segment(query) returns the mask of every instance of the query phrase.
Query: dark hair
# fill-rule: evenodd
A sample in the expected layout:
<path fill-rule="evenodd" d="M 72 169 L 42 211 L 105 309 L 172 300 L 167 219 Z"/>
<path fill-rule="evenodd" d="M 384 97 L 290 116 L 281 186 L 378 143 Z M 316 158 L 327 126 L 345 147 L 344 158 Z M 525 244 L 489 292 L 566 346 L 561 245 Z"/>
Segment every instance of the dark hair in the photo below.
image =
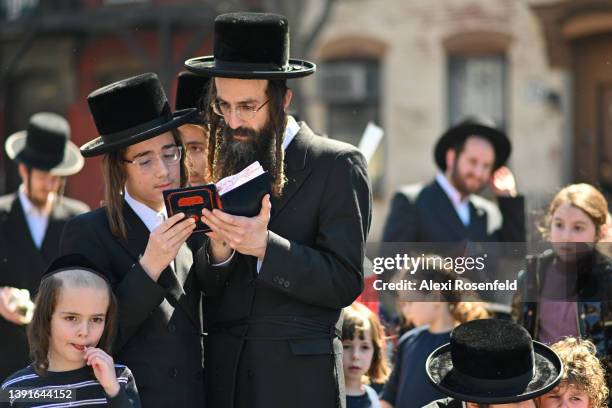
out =
<path fill-rule="evenodd" d="M 104 155 L 102 163 L 102 170 L 105 183 L 104 190 L 104 204 L 111 233 L 116 237 L 127 238 L 127 233 L 122 211 L 123 207 L 123 193 L 127 179 L 127 173 L 125 169 L 126 164 L 123 160 L 127 147 L 110 152 Z M 176 128 L 170 131 L 177 146 L 181 146 L 184 152 L 181 157 L 180 162 L 180 183 L 181 187 L 186 186 L 188 179 L 188 170 L 185 163 L 185 159 L 187 155 L 179 132 Z"/>
<path fill-rule="evenodd" d="M 275 157 L 276 157 L 274 169 L 268 169 L 271 173 L 274 183 L 272 187 L 272 192 L 274 196 L 280 196 L 286 181 L 284 174 L 284 152 L 282 147 L 282 143 L 287 120 L 287 115 L 284 109 L 284 102 L 286 94 L 289 89 L 286 84 L 286 80 L 269 80 L 266 92 L 268 98 L 269 120 L 275 139 Z M 211 175 L 213 183 L 219 180 L 220 174 L 220 169 L 218 169 L 218 156 L 220 148 L 218 141 L 219 132 L 223 131 L 225 123 L 223 118 L 215 114 L 212 108 L 211 103 L 215 101 L 217 96 L 214 78 L 210 82 L 206 112 L 210 126 L 209 130 L 208 157 L 208 174 Z"/>
<path fill-rule="evenodd" d="M 105 325 L 103 333 L 98 343 L 98 347 L 111 355 L 113 341 L 115 340 L 118 309 L 117 301 L 107 281 L 92 273 L 75 267 L 76 268 L 61 272 L 42 279 L 35 300 L 36 307 L 31 321 L 27 328 L 27 334 L 30 350 L 30 354 L 33 361 L 35 371 L 41 376 L 45 376 L 49 367 L 48 357 L 51 334 L 51 320 L 57 304 L 61 289 L 74 283 L 79 287 L 105 288 L 109 297 L 109 303 L 106 313 Z M 72 277 L 66 278 L 66 273 L 73 273 Z M 65 283 L 71 280 L 75 282 Z"/>
<path fill-rule="evenodd" d="M 385 351 L 385 334 L 384 329 L 377 315 L 364 305 L 357 302 L 355 302 L 343 310 L 342 340 L 353 340 L 356 336 L 363 338 L 365 330 L 370 330 L 373 347 L 373 355 L 370 367 L 366 373 L 367 380 L 371 380 L 377 383 L 384 383 L 390 375 L 390 368 Z"/>
<path fill-rule="evenodd" d="M 450 146 L 450 150 L 454 150 L 457 158 L 463 151 L 467 140 L 467 137 L 461 139 L 452 145 Z"/>
<path fill-rule="evenodd" d="M 455 153 L 455 159 L 456 161 L 464 150 L 468 139 L 473 138 L 477 138 L 483 140 L 487 142 L 492 146 L 493 146 L 492 142 L 488 138 L 474 134 L 475 135 L 470 135 L 466 137 L 462 138 L 455 143 L 449 147 L 449 150 L 453 150 Z M 497 162 L 497 157 L 495 149 L 493 148 L 494 154 L 495 156 L 494 167 Z"/>

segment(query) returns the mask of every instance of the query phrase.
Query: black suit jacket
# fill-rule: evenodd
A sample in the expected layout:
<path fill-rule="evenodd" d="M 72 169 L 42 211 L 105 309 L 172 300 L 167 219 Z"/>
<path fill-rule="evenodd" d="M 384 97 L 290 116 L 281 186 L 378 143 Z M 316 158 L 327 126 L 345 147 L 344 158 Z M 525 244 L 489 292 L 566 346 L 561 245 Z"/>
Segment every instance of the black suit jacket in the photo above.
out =
<path fill-rule="evenodd" d="M 36 247 L 28 226 L 18 195 L 14 193 L 0 197 L 0 287 L 9 286 L 29 290 L 32 298 L 39 285 L 40 277 L 48 265 L 59 253 L 59 240 L 65 223 L 71 218 L 78 214 L 88 211 L 87 205 L 79 201 L 64 197 L 55 204 L 50 215 L 46 232 L 40 249 Z M 0 337 L 2 346 L 0 348 L 0 382 L 9 375 L 29 364 L 28 347 L 25 332 L 25 326 L 18 326 L 5 320 L 0 317 Z"/>
<path fill-rule="evenodd" d="M 191 250 L 184 243 L 175 261 L 175 273 L 169 266 L 164 270 L 157 282 L 153 281 L 142 268 L 138 262 L 146 247 L 150 232 L 128 204 L 123 202 L 123 213 L 127 228 L 127 239 L 117 238 L 111 234 L 104 207 L 75 218 L 66 225 L 61 243 L 61 253 L 81 253 L 88 257 L 110 281 L 119 303 L 119 316 L 118 335 L 113 353 L 116 361 L 127 365 L 133 371 L 143 407 L 202 407 L 204 403 L 203 371 L 201 329 L 201 292 L 192 270 L 193 259 Z"/>
<path fill-rule="evenodd" d="M 205 343 L 209 405 L 216 408 L 233 407 L 265 408 L 272 407 L 345 407 L 342 367 L 342 344 L 338 337 L 341 326 L 341 309 L 354 301 L 363 289 L 363 261 L 371 214 L 371 196 L 365 161 L 362 155 L 350 145 L 317 136 L 302 122 L 300 130 L 288 147 L 285 158 L 288 182 L 280 199 L 273 199 L 267 249 L 259 274 L 256 269 L 257 258 L 236 253 L 228 267 L 213 267 L 204 261 L 206 267 L 198 271 L 208 299 L 207 319 L 213 320 Z M 214 294 L 214 288 L 218 282 L 226 280 L 226 285 L 222 294 Z"/>
<path fill-rule="evenodd" d="M 385 224 L 383 238 L 383 242 L 459 242 L 463 241 L 478 242 L 524 242 L 526 238 L 524 200 L 523 196 L 513 197 L 499 197 L 497 204 L 476 195 L 471 195 L 469 199 L 470 213 L 470 224 L 466 227 L 460 219 L 447 194 L 437 182 L 433 182 L 427 185 L 418 184 L 405 186 L 396 193 L 392 201 L 390 212 Z"/>

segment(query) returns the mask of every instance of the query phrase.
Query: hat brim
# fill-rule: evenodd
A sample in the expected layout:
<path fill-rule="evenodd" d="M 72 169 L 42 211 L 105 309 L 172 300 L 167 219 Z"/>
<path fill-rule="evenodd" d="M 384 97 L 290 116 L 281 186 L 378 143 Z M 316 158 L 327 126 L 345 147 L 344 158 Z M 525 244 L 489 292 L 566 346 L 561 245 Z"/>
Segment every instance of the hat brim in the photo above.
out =
<path fill-rule="evenodd" d="M 534 374 L 530 382 L 522 386 L 520 390 L 514 389 L 490 391 L 477 381 L 469 383 L 461 376 L 457 375 L 453 368 L 449 344 L 439 347 L 428 358 L 426 364 L 426 371 L 429 381 L 444 394 L 463 401 L 485 404 L 504 404 L 529 400 L 544 394 L 557 386 L 563 373 L 562 363 L 558 356 L 548 347 L 543 344 L 533 341 L 535 359 Z"/>
<path fill-rule="evenodd" d="M 437 165 L 442 171 L 446 171 L 446 153 L 448 149 L 452 147 L 471 136 L 477 136 L 482 137 L 490 141 L 494 148 L 495 152 L 495 163 L 494 170 L 504 165 L 507 161 L 511 152 L 511 144 L 506 134 L 494 128 L 476 124 L 464 124 L 449 129 L 442 135 L 436 144 L 434 151 L 434 157 Z"/>
<path fill-rule="evenodd" d="M 111 152 L 121 148 L 129 146 L 149 139 L 176 128 L 192 120 L 197 114 L 197 109 L 192 108 L 177 111 L 172 114 L 174 118 L 162 124 L 110 143 L 104 141 L 103 137 L 98 137 L 82 145 L 80 149 L 81 153 L 84 157 L 91 157 Z"/>
<path fill-rule="evenodd" d="M 243 70 L 237 67 L 239 64 L 233 64 L 237 66 L 233 69 L 222 68 L 217 66 L 214 56 L 197 57 L 186 60 L 184 65 L 186 69 L 198 75 L 214 77 L 221 77 L 243 79 L 257 79 L 280 80 L 304 77 L 313 74 L 316 70 L 316 64 L 305 60 L 290 59 L 287 66 L 284 70 L 254 70 L 246 63 Z"/>
<path fill-rule="evenodd" d="M 12 160 L 23 163 L 34 168 L 38 168 L 45 171 L 49 171 L 51 174 L 59 176 L 69 176 L 77 173 L 84 167 L 84 159 L 76 145 L 68 140 L 65 146 L 63 160 L 57 165 L 50 168 L 44 168 L 40 167 L 33 161 L 31 161 L 27 155 L 23 154 L 26 143 L 27 131 L 23 130 L 12 134 L 7 139 L 5 143 L 5 150 L 8 157 Z"/>

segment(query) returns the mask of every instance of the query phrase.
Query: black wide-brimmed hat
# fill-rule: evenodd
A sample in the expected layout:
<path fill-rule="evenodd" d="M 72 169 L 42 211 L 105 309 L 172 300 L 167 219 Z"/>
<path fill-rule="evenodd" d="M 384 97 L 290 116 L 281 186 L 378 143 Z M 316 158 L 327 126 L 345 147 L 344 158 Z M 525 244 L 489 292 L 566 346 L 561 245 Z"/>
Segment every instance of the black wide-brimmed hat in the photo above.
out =
<path fill-rule="evenodd" d="M 9 158 L 33 168 L 49 172 L 59 176 L 68 176 L 79 172 L 85 164 L 77 146 L 70 142 L 70 127 L 67 121 L 61 116 L 54 113 L 42 112 L 30 117 L 27 129 L 15 133 L 9 136 L 5 143 L 5 150 Z"/>
<path fill-rule="evenodd" d="M 191 119 L 188 123 L 201 124 L 205 124 L 206 123 L 202 115 L 206 110 L 204 105 L 208 88 L 211 78 L 198 75 L 188 71 L 184 71 L 179 73 L 178 77 L 175 101 L 175 110 L 193 108 L 198 110 L 199 115 Z"/>
<path fill-rule="evenodd" d="M 446 153 L 448 149 L 453 147 L 462 142 L 467 138 L 471 136 L 478 136 L 487 139 L 492 144 L 495 151 L 495 160 L 494 169 L 497 169 L 505 164 L 511 152 L 511 144 L 506 134 L 497 128 L 492 120 L 483 116 L 468 116 L 457 125 L 447 130 L 439 139 L 436 144 L 434 151 L 435 162 L 442 171 L 446 171 Z"/>
<path fill-rule="evenodd" d="M 187 69 L 199 75 L 245 79 L 287 79 L 307 76 L 315 72 L 316 64 L 305 60 L 289 59 L 289 27 L 287 19 L 283 16 L 275 14 L 241 12 L 218 15 L 214 23 L 214 46 L 213 55 L 189 59 L 184 63 Z"/>
<path fill-rule="evenodd" d="M 426 372 L 431 383 L 444 394 L 463 401 L 486 404 L 503 404 L 523 401 L 531 399 L 550 391 L 559 383 L 563 371 L 562 362 L 555 352 L 547 346 L 532 340 L 528 332 L 521 326 L 507 320 L 491 319 L 471 321 L 458 326 L 451 332 L 450 342 L 431 353 L 426 362 Z"/>
<path fill-rule="evenodd" d="M 195 108 L 184 109 L 173 113 L 157 75 L 153 73 L 147 73 L 121 80 L 96 90 L 89 95 L 87 99 L 91 113 L 100 136 L 80 147 L 84 157 L 89 157 L 107 153 L 151 138 L 176 128 L 192 119 L 198 112 Z"/>

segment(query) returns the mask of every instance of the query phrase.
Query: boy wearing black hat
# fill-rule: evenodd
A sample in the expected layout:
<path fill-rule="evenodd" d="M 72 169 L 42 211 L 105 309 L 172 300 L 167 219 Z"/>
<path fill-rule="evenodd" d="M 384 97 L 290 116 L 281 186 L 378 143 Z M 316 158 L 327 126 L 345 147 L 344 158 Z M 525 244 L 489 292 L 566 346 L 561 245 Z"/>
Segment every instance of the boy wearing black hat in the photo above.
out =
<path fill-rule="evenodd" d="M 209 89 L 210 78 L 194 74 L 188 71 L 184 71 L 178 74 L 178 79 L 175 103 L 175 110 L 190 108 L 196 108 L 199 114 L 183 125 L 178 128 L 186 151 L 187 164 L 189 169 L 189 183 L 192 187 L 209 183 L 207 176 L 208 134 L 208 122 L 205 117 L 206 111 L 204 104 Z"/>
<path fill-rule="evenodd" d="M 493 121 L 483 117 L 470 117 L 445 132 L 437 142 L 434 152 L 435 162 L 440 170 L 432 183 L 403 186 L 394 196 L 383 234 L 384 242 L 525 242 L 525 227 L 524 198 L 517 194 L 515 179 L 509 169 L 504 166 L 511 152 L 511 144 L 505 133 L 495 127 Z M 488 183 L 497 198 L 496 204 L 477 195 Z"/>
<path fill-rule="evenodd" d="M 187 185 L 187 173 L 181 140 L 176 129 L 193 118 L 197 111 L 193 108 L 172 112 L 156 74 L 147 73 L 113 83 L 95 91 L 88 96 L 89 107 L 100 136 L 82 146 L 81 151 L 85 157 L 103 155 L 103 175 L 105 186 L 105 206 L 76 218 L 66 225 L 61 244 L 61 252 L 85 254 L 109 280 L 119 303 L 119 323 L 113 358 L 129 365 L 138 381 L 139 394 L 144 407 L 202 407 L 204 403 L 200 290 L 192 273 L 193 255 L 185 243 L 195 226 L 193 219 L 185 219 L 182 213 L 168 218 L 164 205 L 163 191 Z"/>
<path fill-rule="evenodd" d="M 50 261 L 59 254 L 59 239 L 65 223 L 74 216 L 89 210 L 86 204 L 63 196 L 65 177 L 78 173 L 85 164 L 77 148 L 70 140 L 70 128 L 68 122 L 58 114 L 42 112 L 31 116 L 27 129 L 13 134 L 6 139 L 5 148 L 8 157 L 16 162 L 22 183 L 17 192 L 0 197 L 0 337 L 3 345 L 0 349 L 0 381 L 12 372 L 28 363 L 28 347 L 24 328 L 31 318 L 31 301 L 29 296 L 38 287 L 42 273 Z"/>
<path fill-rule="evenodd" d="M 342 367 L 341 309 L 352 303 L 362 290 L 364 247 L 370 224 L 371 196 L 366 162 L 357 149 L 349 145 L 315 135 L 304 122 L 298 123 L 286 113 L 293 95 L 285 80 L 313 74 L 315 65 L 307 61 L 289 59 L 289 33 L 287 20 L 280 15 L 252 13 L 232 13 L 218 16 L 215 21 L 214 55 L 186 60 L 187 70 L 213 78 L 208 111 L 210 121 L 209 168 L 213 180 L 234 174 L 257 160 L 272 177 L 272 197 L 264 197 L 260 214 L 252 218 L 235 216 L 219 211 L 204 211 L 204 220 L 212 229 L 207 250 L 211 258 L 197 274 L 204 281 L 211 275 L 225 277 L 226 286 L 207 313 L 211 326 L 206 338 L 207 390 L 209 405 L 215 407 L 294 407 L 345 407 Z M 212 263 L 225 261 L 229 264 L 215 267 Z M 204 282 L 205 294 L 210 287 Z"/>
<path fill-rule="evenodd" d="M 523 327 L 507 320 L 485 319 L 471 321 L 458 326 L 452 331 L 450 342 L 431 353 L 426 362 L 426 371 L 429 379 L 435 387 L 450 398 L 431 402 L 426 408 L 446 407 L 459 408 L 497 407 L 508 408 L 536 408 L 533 399 L 550 391 L 559 383 L 563 373 L 563 365 L 558 355 L 548 346 L 532 340 L 529 334 Z"/>

